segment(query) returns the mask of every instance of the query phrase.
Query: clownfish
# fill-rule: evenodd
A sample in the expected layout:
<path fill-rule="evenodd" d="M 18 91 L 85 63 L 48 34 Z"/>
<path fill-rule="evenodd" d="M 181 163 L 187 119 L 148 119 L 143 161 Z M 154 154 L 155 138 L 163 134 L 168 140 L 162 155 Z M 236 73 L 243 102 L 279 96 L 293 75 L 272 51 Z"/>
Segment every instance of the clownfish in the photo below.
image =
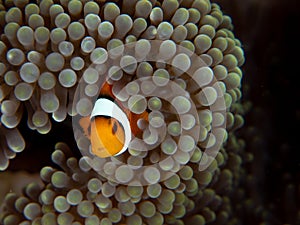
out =
<path fill-rule="evenodd" d="M 141 119 L 148 120 L 148 112 L 146 111 L 140 114 L 136 114 L 127 109 L 117 100 L 112 92 L 112 86 L 105 82 L 102 87 L 98 98 L 95 103 L 92 111 L 90 117 L 84 117 L 79 120 L 79 124 L 82 129 L 85 136 L 90 139 L 92 153 L 99 157 L 103 158 L 120 155 L 126 151 L 133 135 L 135 136 L 142 132 L 137 125 L 138 120 Z"/>

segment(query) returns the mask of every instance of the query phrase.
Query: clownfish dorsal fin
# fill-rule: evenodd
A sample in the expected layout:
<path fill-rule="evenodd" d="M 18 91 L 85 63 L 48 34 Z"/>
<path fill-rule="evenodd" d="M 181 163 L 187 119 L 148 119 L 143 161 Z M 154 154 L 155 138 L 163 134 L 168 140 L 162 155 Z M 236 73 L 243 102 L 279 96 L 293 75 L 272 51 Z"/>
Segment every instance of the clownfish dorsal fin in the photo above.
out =
<path fill-rule="evenodd" d="M 114 98 L 114 96 L 112 92 L 112 86 L 107 82 L 105 82 L 102 86 L 100 92 L 100 96 L 108 96 L 112 98 Z"/>

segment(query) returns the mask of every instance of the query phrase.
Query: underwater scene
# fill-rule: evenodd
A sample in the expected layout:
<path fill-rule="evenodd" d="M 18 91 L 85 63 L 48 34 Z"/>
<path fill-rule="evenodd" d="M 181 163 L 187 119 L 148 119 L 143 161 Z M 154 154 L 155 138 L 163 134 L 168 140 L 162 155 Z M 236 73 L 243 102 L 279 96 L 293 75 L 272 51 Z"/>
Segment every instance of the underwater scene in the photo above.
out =
<path fill-rule="evenodd" d="M 296 148 L 299 137 L 298 127 L 300 115 L 297 61 L 300 50 L 297 32 L 300 26 L 299 4 L 295 1 L 264 0 L 68 0 L 0 0 L 0 225 L 161 225 L 300 225 L 300 158 Z"/>

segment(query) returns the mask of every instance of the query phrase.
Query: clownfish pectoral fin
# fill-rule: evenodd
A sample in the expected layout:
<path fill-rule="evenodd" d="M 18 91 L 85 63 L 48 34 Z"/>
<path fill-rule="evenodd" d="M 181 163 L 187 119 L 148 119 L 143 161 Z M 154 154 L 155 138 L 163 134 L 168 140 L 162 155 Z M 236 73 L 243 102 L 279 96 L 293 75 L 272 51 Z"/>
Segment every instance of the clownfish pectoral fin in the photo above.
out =
<path fill-rule="evenodd" d="M 89 138 L 90 136 L 91 122 L 89 117 L 84 117 L 79 120 L 79 124 L 83 131 L 85 136 Z"/>

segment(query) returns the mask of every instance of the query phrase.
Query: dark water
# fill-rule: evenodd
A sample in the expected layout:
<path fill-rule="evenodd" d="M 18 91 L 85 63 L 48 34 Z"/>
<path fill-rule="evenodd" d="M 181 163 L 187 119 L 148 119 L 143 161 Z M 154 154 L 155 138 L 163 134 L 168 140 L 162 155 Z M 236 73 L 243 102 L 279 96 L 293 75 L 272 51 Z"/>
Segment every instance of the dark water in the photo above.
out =
<path fill-rule="evenodd" d="M 299 146 L 300 90 L 298 85 L 299 69 L 299 55 L 300 49 L 298 32 L 300 27 L 299 1 L 258 1 L 254 0 L 236 1 L 219 0 L 224 12 L 231 15 L 235 28 L 235 33 L 242 42 L 246 56 L 246 63 L 243 68 L 244 74 L 244 99 L 250 100 L 254 108 L 247 114 L 244 132 L 246 136 L 248 149 L 254 153 L 255 159 L 252 170 L 257 180 L 251 194 L 268 209 L 270 214 L 266 216 L 270 224 L 298 224 L 296 217 L 297 212 L 299 218 L 300 198 L 300 169 Z M 255 223 L 252 218 L 247 215 L 248 224 L 257 224 L 262 219 L 256 218 Z"/>

